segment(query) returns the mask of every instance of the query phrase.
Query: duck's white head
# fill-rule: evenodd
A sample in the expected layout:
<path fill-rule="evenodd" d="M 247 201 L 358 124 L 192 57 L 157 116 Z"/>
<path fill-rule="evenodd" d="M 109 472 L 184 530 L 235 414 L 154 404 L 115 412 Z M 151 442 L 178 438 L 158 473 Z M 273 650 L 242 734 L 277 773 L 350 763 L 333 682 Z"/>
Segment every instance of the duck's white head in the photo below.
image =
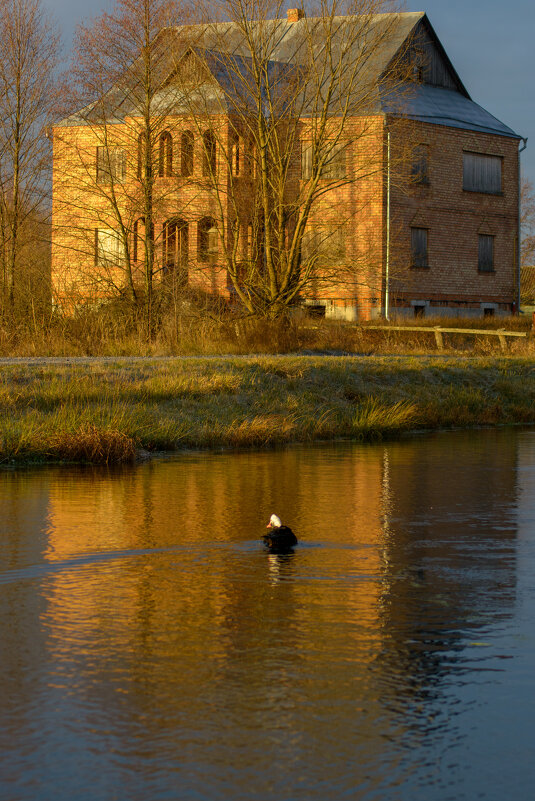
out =
<path fill-rule="evenodd" d="M 269 522 L 267 526 L 267 528 L 278 528 L 282 526 L 282 523 L 280 519 L 277 515 L 273 514 L 272 514 Z"/>

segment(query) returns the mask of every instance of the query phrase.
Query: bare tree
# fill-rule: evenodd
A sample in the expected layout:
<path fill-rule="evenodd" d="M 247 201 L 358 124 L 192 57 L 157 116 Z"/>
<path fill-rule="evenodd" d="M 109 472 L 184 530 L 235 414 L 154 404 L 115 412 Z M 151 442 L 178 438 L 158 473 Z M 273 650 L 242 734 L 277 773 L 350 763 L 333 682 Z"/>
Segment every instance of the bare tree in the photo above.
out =
<path fill-rule="evenodd" d="M 42 238 L 44 233 L 50 172 L 50 147 L 45 135 L 46 127 L 51 121 L 56 98 L 56 85 L 54 75 L 59 55 L 59 38 L 56 27 L 42 10 L 39 0 L 4 0 L 0 10 L 0 255 L 2 265 L 2 296 L 4 313 L 13 311 L 18 300 L 28 298 L 28 274 L 34 260 L 43 256 Z"/>
<path fill-rule="evenodd" d="M 174 170 L 173 135 L 174 92 L 167 85 L 170 67 L 164 32 L 184 18 L 184 12 L 175 0 L 118 0 L 112 13 L 104 13 L 91 24 L 79 27 L 71 71 L 73 91 L 70 103 L 77 110 L 56 127 L 54 133 L 55 158 L 54 193 L 56 200 L 54 219 L 54 243 L 55 283 L 61 293 L 62 280 L 67 294 L 71 296 L 77 283 L 80 296 L 107 298 L 114 295 L 126 295 L 136 307 L 144 310 L 149 332 L 153 324 L 155 280 L 161 281 L 167 265 L 162 257 L 161 229 L 155 224 L 176 211 L 172 178 Z M 70 266 L 74 254 L 75 266 Z"/>
<path fill-rule="evenodd" d="M 187 111 L 204 146 L 203 182 L 211 198 L 210 229 L 219 241 L 215 247 L 206 236 L 206 247 L 200 246 L 200 257 L 221 261 L 234 294 L 249 313 L 278 317 L 306 291 L 310 297 L 341 285 L 356 296 L 358 285 L 376 283 L 382 258 L 382 231 L 377 204 L 382 195 L 384 160 L 384 120 L 380 106 L 381 95 L 389 95 L 392 108 L 405 92 L 410 65 L 396 49 L 396 15 L 380 14 L 386 4 L 375 0 L 322 0 L 306 14 L 295 9 L 295 30 L 290 34 L 281 0 L 220 0 L 220 18 L 232 21 L 207 24 L 182 59 L 198 62 L 197 82 L 179 81 Z"/>
<path fill-rule="evenodd" d="M 399 109 L 411 69 L 396 33 L 397 15 L 377 13 L 386 9 L 381 0 L 324 0 L 306 16 L 297 10 L 295 31 L 289 31 L 281 0 L 226 0 L 199 13 L 206 19 L 219 16 L 223 21 L 184 26 L 185 13 L 170 0 L 118 0 L 115 11 L 80 29 L 72 72 L 77 90 L 73 113 L 54 131 L 54 283 L 59 294 L 109 297 L 111 292 L 125 294 L 145 310 L 151 331 L 156 293 L 172 277 L 176 289 L 188 283 L 213 294 L 233 296 L 248 314 L 278 317 L 305 294 L 313 298 L 341 287 L 354 298 L 362 285 L 381 295 L 383 248 L 382 212 L 385 154 L 383 98 L 388 96 L 390 109 Z M 195 248 L 189 233 L 196 224 Z"/>
<path fill-rule="evenodd" d="M 521 210 L 520 218 L 521 230 L 521 302 L 526 303 L 533 303 L 535 299 L 535 196 L 532 182 L 524 177 L 521 182 L 521 192 L 520 196 Z"/>

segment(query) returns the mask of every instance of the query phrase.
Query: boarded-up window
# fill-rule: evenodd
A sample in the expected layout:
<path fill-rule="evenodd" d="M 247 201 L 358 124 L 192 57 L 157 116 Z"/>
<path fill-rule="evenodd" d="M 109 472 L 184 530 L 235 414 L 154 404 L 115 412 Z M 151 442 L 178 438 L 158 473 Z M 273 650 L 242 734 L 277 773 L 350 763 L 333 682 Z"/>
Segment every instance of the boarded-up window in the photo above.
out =
<path fill-rule="evenodd" d="M 481 272 L 494 272 L 494 236 L 490 235 L 484 235 L 480 234 L 478 237 L 478 270 Z"/>
<path fill-rule="evenodd" d="M 501 157 L 465 152 L 463 155 L 463 189 L 467 191 L 480 192 L 494 194 L 500 194 L 502 191 L 502 159 Z"/>
<path fill-rule="evenodd" d="M 423 268 L 429 267 L 428 258 L 428 228 L 412 227 L 411 230 L 411 263 L 412 267 Z"/>
<path fill-rule="evenodd" d="M 346 255 L 344 230 L 341 226 L 325 225 L 314 225 L 308 227 L 303 237 L 301 250 L 303 262 L 308 265 L 329 266 L 338 265 L 344 262 Z"/>
<path fill-rule="evenodd" d="M 346 174 L 346 145 L 338 144 L 329 148 L 326 160 L 321 170 L 320 177 L 324 179 L 339 180 L 345 178 Z"/>
<path fill-rule="evenodd" d="M 125 253 L 124 244 L 118 232 L 111 229 L 95 229 L 95 264 L 98 266 L 118 265 L 123 262 Z"/>
<path fill-rule="evenodd" d="M 420 145 L 414 149 L 411 165 L 411 178 L 414 183 L 426 185 L 429 184 L 429 163 L 428 148 L 424 145 Z"/>
<path fill-rule="evenodd" d="M 102 184 L 109 184 L 115 181 L 120 182 L 124 181 L 126 174 L 126 162 L 124 149 L 120 147 L 115 147 L 109 148 L 105 146 L 98 146 L 96 163 L 97 169 L 97 183 Z"/>

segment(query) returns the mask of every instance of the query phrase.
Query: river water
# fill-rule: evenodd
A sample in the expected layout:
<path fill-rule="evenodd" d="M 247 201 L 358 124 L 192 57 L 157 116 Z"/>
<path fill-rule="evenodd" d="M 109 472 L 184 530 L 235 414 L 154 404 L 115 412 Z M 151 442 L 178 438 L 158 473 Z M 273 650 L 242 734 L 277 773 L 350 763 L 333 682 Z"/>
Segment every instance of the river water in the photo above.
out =
<path fill-rule="evenodd" d="M 0 711 L 0 798 L 6 801 L 157 801 L 164 799 L 220 801 L 318 801 L 346 799 L 361 801 L 527 801 L 535 784 L 535 430 L 488 430 L 423 436 L 385 445 L 340 444 L 243 454 L 188 454 L 118 470 L 71 468 L 6 471 L 0 474 L 0 661 L 2 688 Z M 259 539 L 273 511 L 292 527 L 301 541 L 292 555 L 268 555 Z"/>

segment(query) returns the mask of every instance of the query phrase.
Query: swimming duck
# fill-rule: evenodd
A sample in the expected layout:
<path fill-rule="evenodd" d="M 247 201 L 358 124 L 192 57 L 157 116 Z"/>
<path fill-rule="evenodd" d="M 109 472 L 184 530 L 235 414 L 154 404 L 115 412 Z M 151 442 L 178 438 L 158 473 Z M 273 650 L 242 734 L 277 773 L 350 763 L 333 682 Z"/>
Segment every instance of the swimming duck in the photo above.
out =
<path fill-rule="evenodd" d="M 299 543 L 292 529 L 282 523 L 278 515 L 272 514 L 267 527 L 270 531 L 263 536 L 264 543 L 273 551 L 281 551 L 288 550 Z"/>

